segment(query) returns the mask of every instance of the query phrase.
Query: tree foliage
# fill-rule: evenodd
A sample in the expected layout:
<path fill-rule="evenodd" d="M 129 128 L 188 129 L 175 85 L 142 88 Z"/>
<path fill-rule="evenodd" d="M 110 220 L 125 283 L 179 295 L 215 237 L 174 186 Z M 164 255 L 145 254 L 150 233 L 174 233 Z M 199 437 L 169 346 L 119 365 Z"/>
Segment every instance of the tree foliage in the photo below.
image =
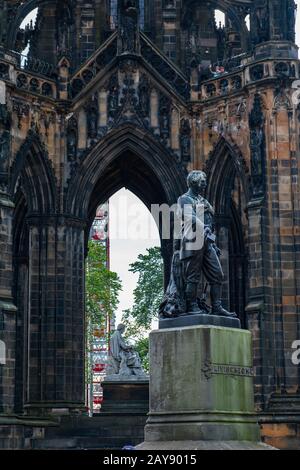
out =
<path fill-rule="evenodd" d="M 106 256 L 106 250 L 104 246 L 94 241 L 90 241 L 88 247 L 88 255 L 86 265 L 86 315 L 88 323 L 99 326 L 105 326 L 105 323 L 107 316 L 111 318 L 118 306 L 119 301 L 118 299 L 120 290 L 122 290 L 122 284 L 117 274 L 107 269 Z"/>
<path fill-rule="evenodd" d="M 148 367 L 148 352 L 149 348 L 148 335 L 153 320 L 158 317 L 159 306 L 163 298 L 164 292 L 163 262 L 160 247 L 156 247 L 147 249 L 147 253 L 139 255 L 137 261 L 130 265 L 130 271 L 139 275 L 136 289 L 134 291 L 134 303 L 132 308 L 123 312 L 122 322 L 126 325 L 126 336 L 134 342 L 134 346 L 140 355 L 144 366 L 147 371 Z"/>
<path fill-rule="evenodd" d="M 87 374 L 86 379 L 90 384 L 91 378 L 91 358 L 89 352 L 92 350 L 94 329 L 106 328 L 107 319 L 112 317 L 118 306 L 119 301 L 118 299 L 120 290 L 122 290 L 122 284 L 117 274 L 107 269 L 107 259 L 106 248 L 102 245 L 91 240 L 88 245 L 88 256 L 86 262 L 86 326 L 87 338 L 86 345 L 87 351 L 86 372 Z"/>

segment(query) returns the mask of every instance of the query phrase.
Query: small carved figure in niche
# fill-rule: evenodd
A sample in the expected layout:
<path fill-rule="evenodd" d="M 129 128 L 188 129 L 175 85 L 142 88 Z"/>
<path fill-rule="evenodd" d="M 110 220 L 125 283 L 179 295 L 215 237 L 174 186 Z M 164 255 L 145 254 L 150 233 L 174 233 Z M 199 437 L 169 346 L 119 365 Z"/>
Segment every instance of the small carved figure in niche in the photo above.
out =
<path fill-rule="evenodd" d="M 150 115 L 150 95 L 149 82 L 145 74 L 144 76 L 144 73 L 141 77 L 139 85 L 139 104 L 141 114 L 145 117 Z"/>
<path fill-rule="evenodd" d="M 170 282 L 163 302 L 160 308 L 160 317 L 165 318 L 180 316 L 206 314 L 235 318 L 237 314 L 228 312 L 222 305 L 221 298 L 224 276 L 220 261 L 220 251 L 216 244 L 216 237 L 214 233 L 214 209 L 204 196 L 207 184 L 207 178 L 205 173 L 201 171 L 192 171 L 187 178 L 189 190 L 178 199 L 178 215 L 181 221 L 181 228 L 180 239 L 176 240 Z M 202 272 L 210 286 L 211 309 L 199 299 L 198 293 Z"/>
<path fill-rule="evenodd" d="M 67 134 L 67 156 L 69 161 L 73 162 L 76 160 L 77 154 L 78 135 L 78 131 L 77 122 L 75 118 L 71 118 L 69 122 Z"/>
<path fill-rule="evenodd" d="M 106 370 L 107 376 L 118 375 L 121 379 L 125 377 L 132 376 L 137 376 L 137 378 L 145 378 L 146 375 L 142 367 L 140 358 L 138 353 L 134 351 L 133 347 L 126 343 L 122 336 L 126 328 L 124 324 L 119 324 L 116 330 L 111 337 L 110 344 L 110 349 L 108 362 L 108 366 Z"/>
<path fill-rule="evenodd" d="M 120 32 L 122 45 L 122 54 L 127 52 L 132 53 L 136 52 L 137 40 L 138 27 L 139 15 L 139 8 L 138 3 L 134 0 L 123 0 L 121 7 L 121 28 Z"/>
<path fill-rule="evenodd" d="M 269 40 L 269 16 L 268 5 L 267 0 L 262 0 L 261 4 L 257 6 L 256 10 L 255 11 L 255 19 L 257 34 L 257 42 L 264 42 Z"/>
<path fill-rule="evenodd" d="M 60 56 L 64 55 L 68 53 L 69 45 L 69 31 L 71 23 L 69 10 L 67 6 L 62 2 L 58 4 L 57 15 L 57 49 Z"/>
<path fill-rule="evenodd" d="M 249 116 L 250 139 L 251 161 L 251 167 L 252 189 L 253 196 L 262 196 L 264 192 L 264 184 L 265 186 L 264 177 L 265 153 L 265 140 L 264 121 L 265 123 L 262 107 L 262 101 L 260 95 L 256 94 L 254 98 L 254 102 L 252 110 Z"/>
<path fill-rule="evenodd" d="M 262 174 L 262 145 L 264 141 L 264 137 L 262 129 L 255 129 L 250 131 L 250 146 L 252 158 L 251 161 L 251 170 L 252 176 L 258 176 Z"/>
<path fill-rule="evenodd" d="M 0 125 L 1 125 L 7 130 L 10 128 L 11 124 L 11 115 L 7 108 L 8 107 L 4 104 L 0 104 Z"/>
<path fill-rule="evenodd" d="M 287 19 L 288 23 L 287 28 L 287 40 L 294 42 L 295 42 L 295 29 L 296 19 L 297 5 L 296 5 L 294 0 L 288 0 L 287 9 Z"/>
<path fill-rule="evenodd" d="M 170 134 L 170 103 L 168 99 L 166 97 L 162 96 L 160 100 L 159 118 L 160 124 L 160 132 L 162 140 L 165 141 L 169 138 Z"/>
<path fill-rule="evenodd" d="M 88 133 L 90 138 L 96 138 L 97 134 L 97 129 L 98 117 L 97 110 L 94 108 L 92 108 L 89 114 L 88 119 L 89 126 L 88 127 Z"/>
<path fill-rule="evenodd" d="M 111 118 L 115 117 L 119 108 L 119 86 L 118 79 L 117 75 L 113 75 L 111 78 L 109 85 L 108 104 L 108 113 Z"/>
<path fill-rule="evenodd" d="M 8 165 L 10 148 L 10 135 L 11 119 L 11 115 L 7 108 L 6 104 L 1 104 L 0 107 L 0 172 L 1 176 L 7 173 L 8 169 Z"/>
<path fill-rule="evenodd" d="M 96 139 L 98 132 L 98 123 L 99 115 L 98 111 L 97 102 L 95 98 L 87 107 L 86 110 L 87 121 L 88 137 L 92 139 Z"/>
<path fill-rule="evenodd" d="M 10 132 L 6 130 L 5 129 L 0 136 L 0 174 L 6 173 L 8 169 L 8 163 L 10 147 Z"/>
<path fill-rule="evenodd" d="M 180 138 L 181 152 L 182 160 L 186 162 L 190 160 L 191 154 L 191 130 L 190 123 L 189 119 L 182 119 L 181 122 L 180 134 Z"/>
<path fill-rule="evenodd" d="M 135 20 L 130 17 L 126 17 L 123 19 L 121 32 L 122 44 L 122 52 L 129 52 L 133 53 L 135 51 L 136 25 Z"/>

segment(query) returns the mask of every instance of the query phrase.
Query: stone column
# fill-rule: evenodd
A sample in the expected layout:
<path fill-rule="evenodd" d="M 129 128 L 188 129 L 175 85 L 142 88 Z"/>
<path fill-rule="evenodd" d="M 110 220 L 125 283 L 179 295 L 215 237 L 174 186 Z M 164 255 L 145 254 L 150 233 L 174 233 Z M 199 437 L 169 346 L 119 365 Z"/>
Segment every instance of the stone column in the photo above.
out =
<path fill-rule="evenodd" d="M 80 408 L 84 403 L 84 251 L 84 225 L 79 221 L 55 217 L 31 217 L 28 221 L 30 226 L 29 233 L 29 248 L 30 252 L 29 273 L 29 310 L 28 367 L 28 378 L 26 402 L 25 406 L 30 414 L 34 414 L 39 410 L 62 408 Z"/>
<path fill-rule="evenodd" d="M 15 368 L 16 346 L 15 340 L 16 322 L 16 308 L 12 296 L 12 286 L 13 282 L 12 265 L 12 219 L 14 206 L 5 191 L 0 191 L 0 248 L 1 252 L 0 275 L 0 338 L 1 346 L 0 369 L 0 412 L 9 415 L 14 413 L 15 397 Z"/>

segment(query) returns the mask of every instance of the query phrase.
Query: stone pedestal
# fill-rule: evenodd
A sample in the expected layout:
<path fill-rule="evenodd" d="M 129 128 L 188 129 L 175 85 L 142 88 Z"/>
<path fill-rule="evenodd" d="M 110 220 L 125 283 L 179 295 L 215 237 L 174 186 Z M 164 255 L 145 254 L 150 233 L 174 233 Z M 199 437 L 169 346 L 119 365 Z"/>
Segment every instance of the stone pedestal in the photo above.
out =
<path fill-rule="evenodd" d="M 103 399 L 104 397 L 103 405 L 101 409 L 101 413 L 112 413 L 116 414 L 118 413 L 122 414 L 123 413 L 128 414 L 135 413 L 147 415 L 149 411 L 149 379 L 136 380 L 136 378 L 120 380 L 118 376 L 118 379 L 109 378 L 104 381 L 102 385 L 103 389 Z"/>
<path fill-rule="evenodd" d="M 192 326 L 188 327 L 165 329 L 152 332 L 150 336 L 150 412 L 145 431 L 145 443 L 138 449 L 153 449 L 156 444 L 159 449 L 176 446 L 176 441 L 186 448 L 196 449 L 198 441 L 199 448 L 203 448 L 203 442 L 211 441 L 216 449 L 216 443 L 235 442 L 240 449 L 243 441 L 254 444 L 260 442 L 260 434 L 256 416 L 254 412 L 253 375 L 250 332 L 236 329 L 212 326 Z"/>

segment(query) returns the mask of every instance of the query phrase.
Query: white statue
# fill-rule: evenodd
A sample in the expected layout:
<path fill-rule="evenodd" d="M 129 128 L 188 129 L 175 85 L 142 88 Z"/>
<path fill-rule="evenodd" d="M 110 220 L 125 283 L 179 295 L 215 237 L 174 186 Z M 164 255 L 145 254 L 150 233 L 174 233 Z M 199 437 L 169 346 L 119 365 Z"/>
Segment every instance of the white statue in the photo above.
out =
<path fill-rule="evenodd" d="M 112 335 L 110 343 L 110 349 L 107 370 L 106 369 L 107 376 L 114 376 L 118 375 L 120 379 L 130 376 L 132 377 L 135 376 L 138 378 L 145 378 L 146 374 L 142 367 L 140 358 L 138 353 L 134 351 L 132 347 L 124 341 L 122 335 L 125 331 L 125 325 L 119 324 L 116 331 Z"/>

